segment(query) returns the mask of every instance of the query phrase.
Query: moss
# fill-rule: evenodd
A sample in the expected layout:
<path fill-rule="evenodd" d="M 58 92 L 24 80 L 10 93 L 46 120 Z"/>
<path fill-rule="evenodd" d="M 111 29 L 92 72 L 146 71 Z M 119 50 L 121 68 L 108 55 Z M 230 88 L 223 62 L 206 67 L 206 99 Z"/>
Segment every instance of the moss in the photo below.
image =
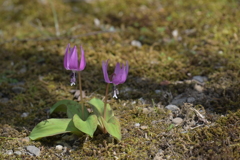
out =
<path fill-rule="evenodd" d="M 74 147 L 72 142 L 60 136 L 56 136 L 36 142 L 32 140 L 29 144 L 42 148 L 41 159 L 90 159 L 152 159 L 162 149 L 162 158 L 175 159 L 209 159 L 213 156 L 217 159 L 239 159 L 239 131 L 238 122 L 240 117 L 239 80 L 239 71 L 240 67 L 238 27 L 239 7 L 238 2 L 225 0 L 217 1 L 166 1 L 125 0 L 110 2 L 105 0 L 99 1 L 83 2 L 52 1 L 57 13 L 60 32 L 60 36 L 56 37 L 54 19 L 49 1 L 28 1 L 18 0 L 6 1 L 2 0 L 0 8 L 0 25 L 3 26 L 0 31 L 0 51 L 1 55 L 0 88 L 0 98 L 8 98 L 9 102 L 0 104 L 1 137 L 0 146 L 0 159 L 35 159 L 29 155 L 15 156 L 9 156 L 4 154 L 6 150 L 27 146 L 18 140 L 26 137 L 37 123 L 48 117 L 47 111 L 52 104 L 61 99 L 74 99 L 69 90 L 77 88 L 69 86 L 69 79 L 70 71 L 65 71 L 63 64 L 63 56 L 67 44 L 76 45 L 82 44 L 86 52 L 87 66 L 82 73 L 84 89 L 87 93 L 86 102 L 93 97 L 103 98 L 105 86 L 101 72 L 101 60 L 111 59 L 109 70 L 113 71 L 115 63 L 129 61 L 130 68 L 127 82 L 120 86 L 120 100 L 110 100 L 110 104 L 114 109 L 114 113 L 119 117 L 122 128 L 123 141 L 117 143 L 108 136 L 97 132 L 94 138 L 85 140 L 86 137 L 79 137 L 79 144 Z M 201 127 L 183 132 L 183 128 L 180 126 L 169 129 L 171 112 L 164 109 L 172 100 L 176 96 L 188 89 L 192 89 L 194 84 L 177 84 L 176 81 L 182 81 L 190 79 L 196 75 L 208 76 L 208 81 L 204 85 L 204 91 L 205 99 L 192 106 L 199 110 L 203 110 L 210 124 L 206 124 Z M 55 145 L 57 141 L 62 141 L 66 144 L 71 144 L 72 149 L 61 155 L 56 155 Z M 18 94 L 12 91 L 13 86 L 22 82 L 24 83 L 25 92 Z M 182 114 L 185 119 L 194 119 L 196 113 L 186 110 Z M 141 49 L 131 45 L 131 40 L 139 40 L 142 44 Z M 145 129 L 134 127 L 135 123 L 149 127 Z M 96 26 L 93 22 L 96 17 L 100 20 L 100 26 Z M 29 116 L 24 118 L 20 116 L 25 112 L 29 112 Z M 148 113 L 143 113 L 143 107 L 152 110 Z M 172 35 L 173 30 L 178 31 L 178 38 Z M 55 114 L 54 117 L 64 117 L 64 114 Z M 108 33 L 109 28 L 114 28 L 114 32 Z M 156 93 L 156 89 L 160 91 L 160 94 Z"/>

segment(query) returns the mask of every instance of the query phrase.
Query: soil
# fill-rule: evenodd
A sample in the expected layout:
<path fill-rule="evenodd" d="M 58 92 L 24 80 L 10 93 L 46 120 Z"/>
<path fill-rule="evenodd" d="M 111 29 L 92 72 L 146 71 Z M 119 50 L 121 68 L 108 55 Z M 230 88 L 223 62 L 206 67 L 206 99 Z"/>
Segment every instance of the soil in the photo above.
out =
<path fill-rule="evenodd" d="M 240 159 L 240 42 L 240 21 L 239 2 L 226 0 L 216 1 L 199 0 L 189 1 L 180 0 L 176 1 L 162 0 L 123 0 L 119 1 L 93 0 L 78 1 L 70 0 L 61 1 L 57 0 L 0 0 L 0 68 L 0 159 L 7 159 L 152 159 L 156 160 L 167 159 Z M 120 92 L 118 99 L 111 98 L 111 92 L 108 101 L 121 123 L 122 140 L 118 142 L 109 135 L 97 131 L 93 137 L 64 134 L 44 138 L 37 141 L 31 141 L 28 137 L 35 125 L 48 118 L 66 118 L 65 113 L 58 113 L 48 114 L 50 107 L 60 100 L 65 99 L 78 100 L 73 90 L 77 90 L 79 86 L 70 86 L 70 71 L 64 70 L 63 61 L 66 47 L 68 43 L 84 48 L 87 61 L 86 69 L 82 71 L 82 84 L 85 95 L 83 100 L 85 104 L 93 97 L 104 98 L 106 84 L 103 77 L 101 66 L 102 61 L 109 59 L 109 73 L 113 71 L 117 62 L 124 63 L 128 61 L 130 67 L 127 81 L 123 84 L 117 85 Z M 27 146 L 34 146 L 40 149 L 40 155 L 36 156 L 27 150 Z M 62 145 L 62 149 L 58 149 L 57 145 Z"/>

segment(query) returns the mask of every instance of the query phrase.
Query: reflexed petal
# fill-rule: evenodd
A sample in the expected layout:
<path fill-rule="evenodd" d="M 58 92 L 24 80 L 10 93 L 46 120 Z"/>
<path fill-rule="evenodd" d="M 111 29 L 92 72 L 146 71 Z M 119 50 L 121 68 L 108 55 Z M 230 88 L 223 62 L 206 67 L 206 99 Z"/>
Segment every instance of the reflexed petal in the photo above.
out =
<path fill-rule="evenodd" d="M 105 82 L 108 83 L 112 83 L 109 79 L 108 72 L 107 74 L 108 63 L 108 59 L 105 63 L 103 60 L 102 64 L 102 68 Z"/>
<path fill-rule="evenodd" d="M 68 45 L 65 52 L 64 61 L 64 65 L 65 69 L 67 69 L 68 71 L 69 65 L 68 66 L 69 62 L 68 64 L 69 56 L 70 44 L 68 44 Z"/>
<path fill-rule="evenodd" d="M 128 73 L 129 67 L 128 62 L 126 62 L 126 66 L 123 66 L 124 70 L 123 72 L 122 79 L 121 83 L 124 83 L 126 81 Z"/>
<path fill-rule="evenodd" d="M 84 70 L 84 69 L 86 65 L 86 61 L 84 51 L 82 47 L 83 46 L 80 46 L 81 50 L 81 57 L 79 69 L 80 71 Z"/>
<path fill-rule="evenodd" d="M 68 60 L 69 64 L 69 69 L 72 70 L 78 70 L 78 58 L 77 49 L 75 45 L 74 48 L 71 50 L 70 57 Z"/>

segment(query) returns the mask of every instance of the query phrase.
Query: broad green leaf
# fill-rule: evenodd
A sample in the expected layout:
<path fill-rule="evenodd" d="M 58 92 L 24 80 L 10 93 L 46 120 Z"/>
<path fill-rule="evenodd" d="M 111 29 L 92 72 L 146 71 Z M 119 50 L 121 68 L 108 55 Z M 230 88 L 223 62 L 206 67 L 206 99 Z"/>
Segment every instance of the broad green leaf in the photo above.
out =
<path fill-rule="evenodd" d="M 109 134 L 113 136 L 113 137 L 119 141 L 121 140 L 121 129 L 119 121 L 114 115 L 112 118 L 107 121 L 105 121 L 101 116 L 101 119 L 103 123 L 105 128 Z"/>
<path fill-rule="evenodd" d="M 36 140 L 41 138 L 55 135 L 64 133 L 71 132 L 75 134 L 83 134 L 75 127 L 73 122 L 72 119 L 47 119 L 37 124 L 32 131 L 29 136 L 31 140 Z"/>
<path fill-rule="evenodd" d="M 93 107 L 92 106 L 93 110 L 93 111 L 97 116 L 98 117 L 102 116 L 103 118 L 104 114 L 104 102 L 102 100 L 95 98 L 91 99 L 89 102 Z M 114 117 L 114 114 L 109 104 L 107 104 L 106 120 L 109 120 L 113 115 Z"/>
<path fill-rule="evenodd" d="M 87 134 L 91 137 L 93 137 L 93 135 L 96 129 L 98 124 L 98 120 L 96 115 L 91 114 L 87 119 L 88 120 L 84 121 L 80 118 L 79 117 L 76 113 L 73 117 L 73 122 L 76 128 L 77 128 L 81 131 Z"/>
<path fill-rule="evenodd" d="M 86 107 L 80 105 L 78 102 L 70 100 L 63 100 L 59 101 L 50 108 L 50 114 L 54 112 L 54 111 L 59 112 L 66 112 L 69 119 L 70 118 L 74 118 L 72 117 L 76 114 L 78 114 L 78 115 L 81 119 L 86 120 L 89 115 L 89 112 L 88 112 Z"/>

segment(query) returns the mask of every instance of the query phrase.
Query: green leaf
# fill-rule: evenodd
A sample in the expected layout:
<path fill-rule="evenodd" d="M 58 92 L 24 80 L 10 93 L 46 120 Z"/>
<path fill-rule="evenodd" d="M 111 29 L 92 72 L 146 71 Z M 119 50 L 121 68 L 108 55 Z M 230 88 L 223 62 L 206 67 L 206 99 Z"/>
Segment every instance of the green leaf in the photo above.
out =
<path fill-rule="evenodd" d="M 102 100 L 95 98 L 91 99 L 89 102 L 93 107 L 92 106 L 93 110 L 93 111 L 97 116 L 98 117 L 102 116 L 103 118 L 104 114 L 104 104 Z M 109 104 L 107 104 L 106 120 L 109 120 L 113 115 L 114 117 L 114 114 Z"/>
<path fill-rule="evenodd" d="M 118 140 L 120 141 L 121 139 L 121 132 L 119 120 L 115 117 L 113 112 L 109 104 L 108 103 L 106 107 L 107 107 L 106 117 L 104 120 L 104 103 L 100 99 L 94 98 L 92 99 L 88 102 L 92 105 L 93 111 L 96 115 L 97 116 L 100 128 L 104 131 L 106 129 L 108 133 Z"/>
<path fill-rule="evenodd" d="M 73 122 L 72 119 L 47 119 L 37 124 L 32 131 L 29 136 L 31 140 L 36 140 L 41 138 L 55 135 L 64 133 L 71 132 L 75 134 L 83 134 L 75 127 Z"/>
<path fill-rule="evenodd" d="M 63 100 L 59 101 L 50 108 L 50 114 L 54 112 L 54 111 L 59 112 L 66 112 L 69 119 L 70 118 L 74 118 L 72 117 L 76 114 L 78 114 L 78 115 L 81 119 L 86 120 L 89 115 L 89 112 L 88 112 L 86 107 L 80 105 L 78 102 L 70 100 Z"/>
<path fill-rule="evenodd" d="M 87 119 L 88 120 L 84 121 L 80 118 L 79 117 L 76 113 L 73 117 L 73 122 L 76 128 L 77 128 L 81 131 L 87 134 L 91 137 L 93 137 L 93 135 L 96 129 L 98 124 L 98 120 L 96 115 L 91 114 Z"/>
<path fill-rule="evenodd" d="M 121 140 L 121 129 L 119 121 L 114 115 L 112 118 L 111 118 L 107 121 L 104 120 L 102 116 L 101 119 L 105 127 L 105 128 L 109 134 L 113 136 L 113 137 L 119 141 Z"/>

